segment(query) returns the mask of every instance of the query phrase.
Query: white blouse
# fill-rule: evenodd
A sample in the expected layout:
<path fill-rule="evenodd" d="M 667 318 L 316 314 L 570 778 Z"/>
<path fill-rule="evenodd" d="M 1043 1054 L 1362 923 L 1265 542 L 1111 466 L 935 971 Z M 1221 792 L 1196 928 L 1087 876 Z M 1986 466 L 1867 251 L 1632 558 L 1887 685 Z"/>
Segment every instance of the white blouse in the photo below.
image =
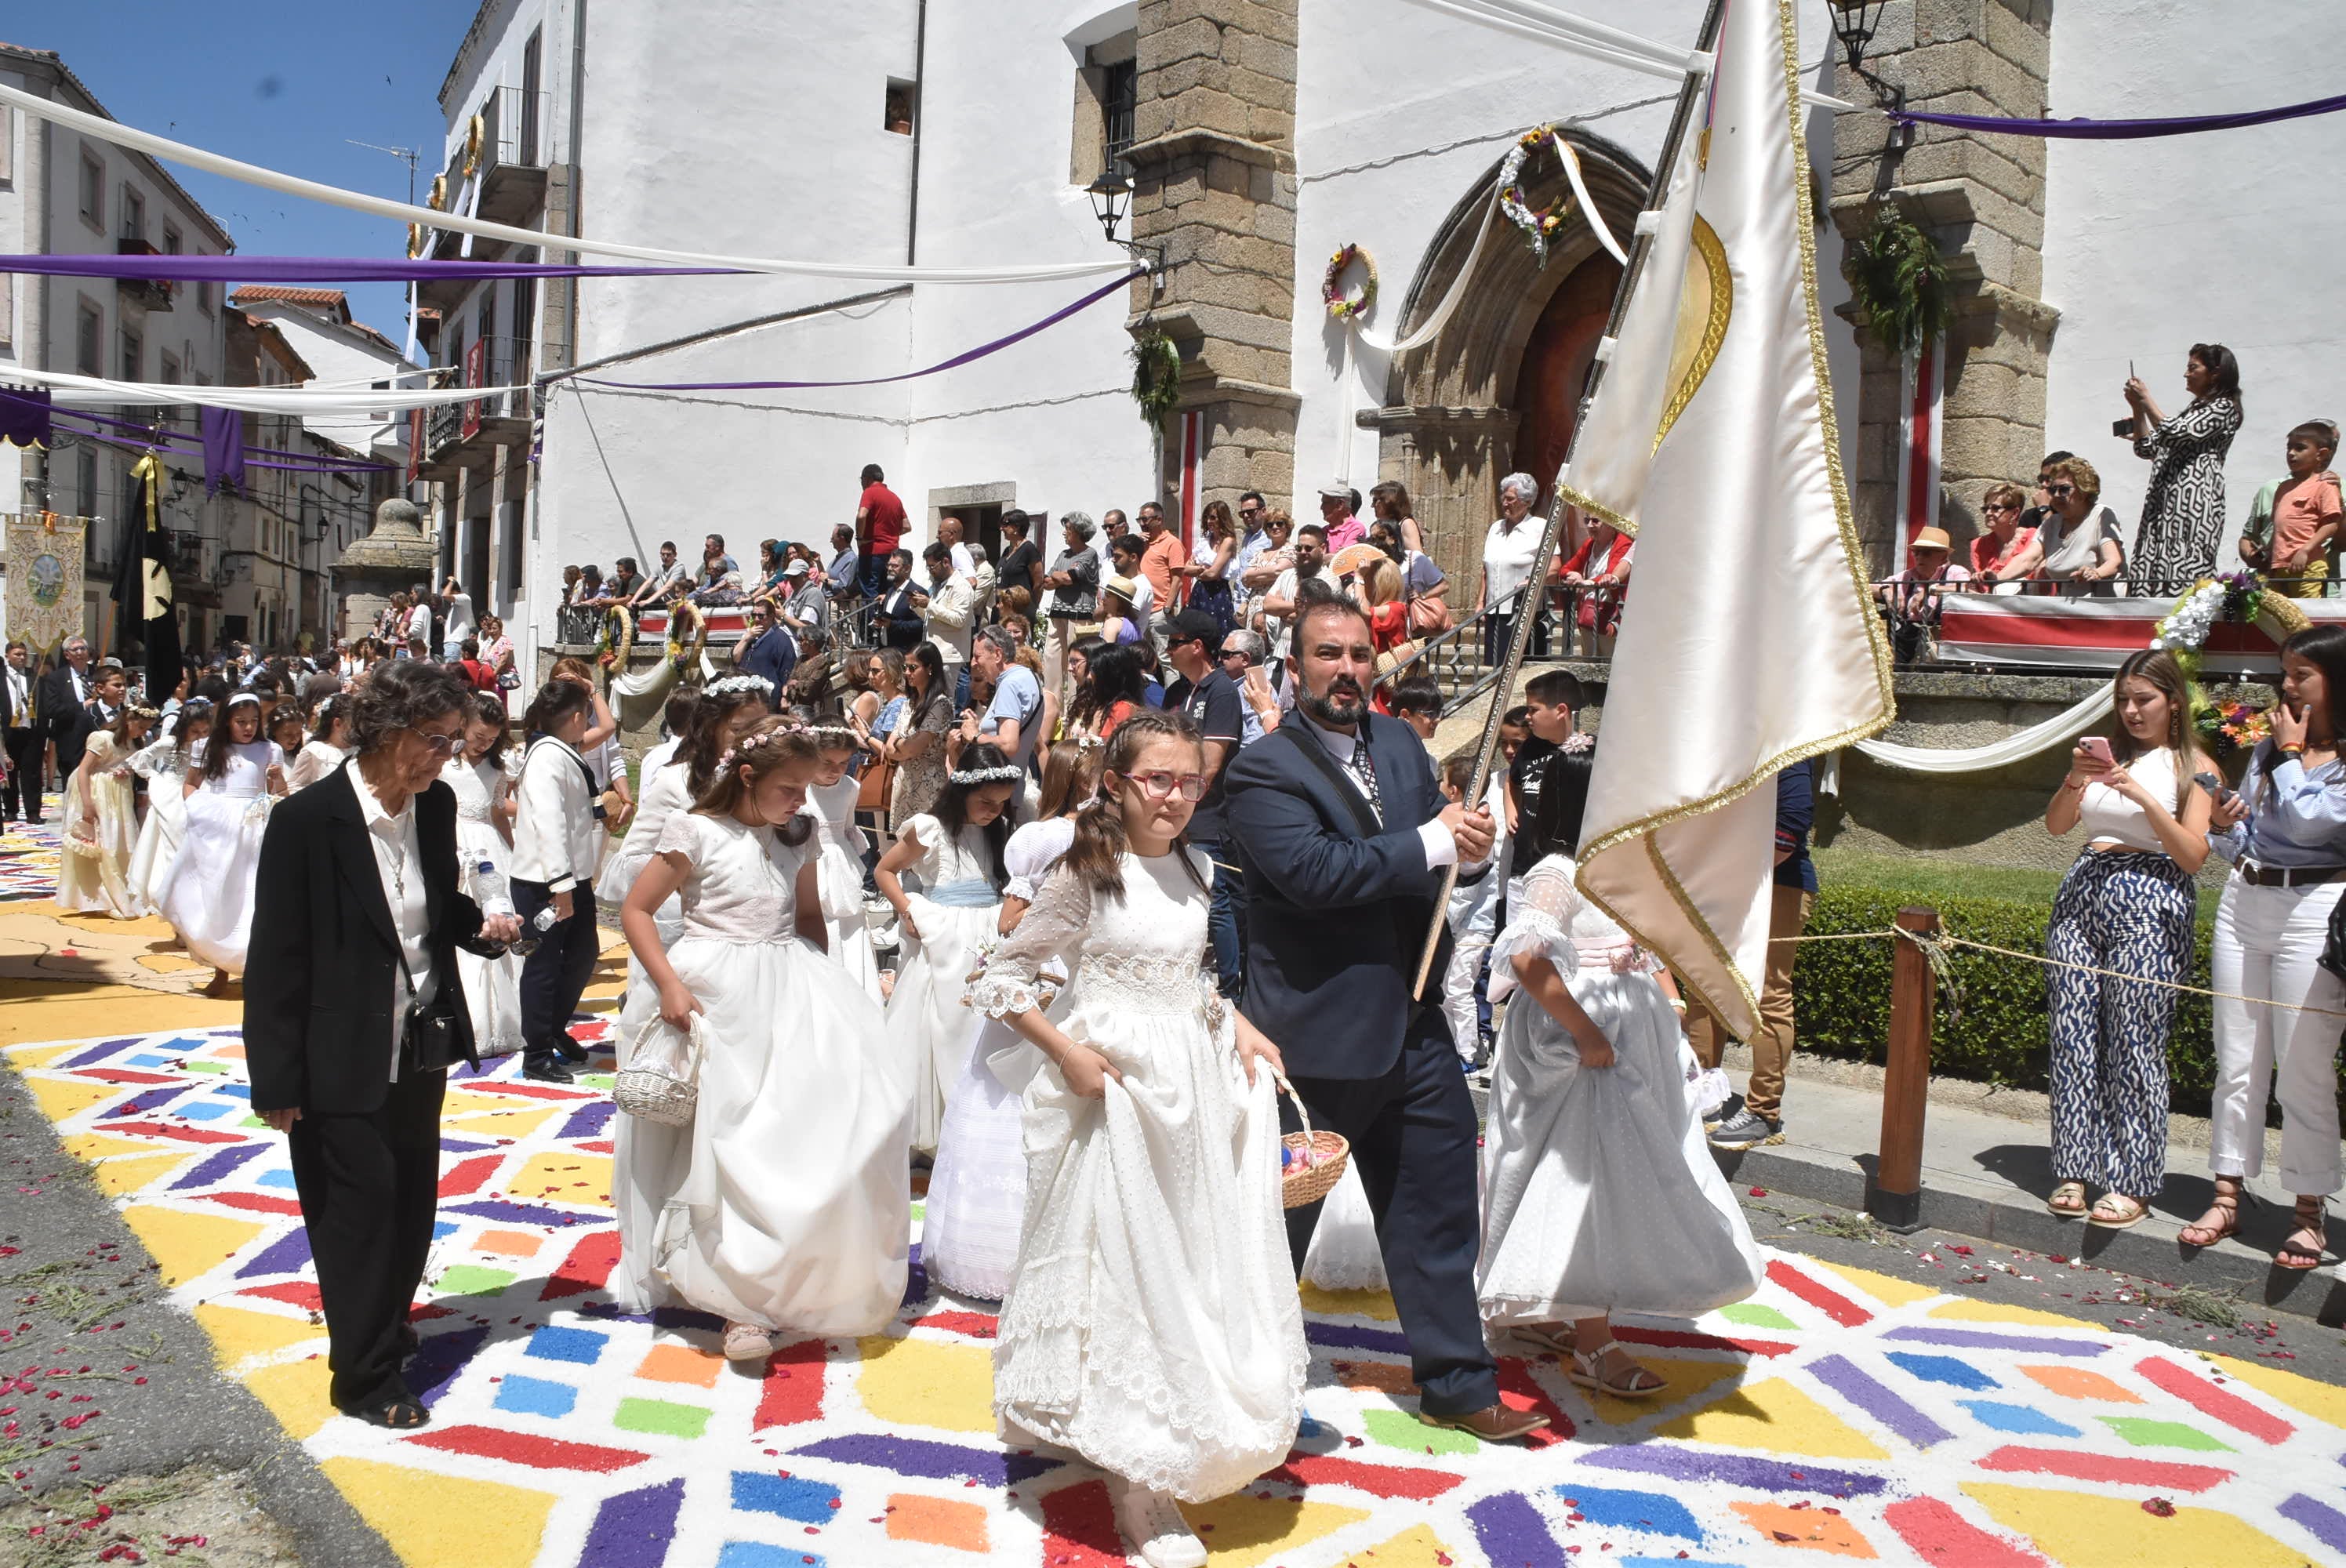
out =
<path fill-rule="evenodd" d="M 2096 782 L 2086 786 L 2080 803 L 2080 822 L 2090 843 L 2113 841 L 2132 850 L 2158 853 L 2167 852 L 2144 809 L 2108 786 Z M 2132 778 L 2171 809 L 2178 793 L 2175 752 L 2163 748 L 2140 755 L 2126 767 Z"/>

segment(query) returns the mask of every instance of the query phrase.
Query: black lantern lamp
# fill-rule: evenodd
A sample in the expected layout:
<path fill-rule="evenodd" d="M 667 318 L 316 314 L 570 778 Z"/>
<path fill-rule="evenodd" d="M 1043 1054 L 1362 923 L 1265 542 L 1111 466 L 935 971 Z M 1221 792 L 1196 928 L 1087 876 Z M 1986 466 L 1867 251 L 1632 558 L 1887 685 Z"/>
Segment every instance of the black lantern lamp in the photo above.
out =
<path fill-rule="evenodd" d="M 1111 163 L 1087 188 L 1093 209 L 1101 225 L 1106 238 L 1110 243 L 1126 243 L 1118 239 L 1117 231 L 1127 211 L 1134 185 L 1121 163 Z"/>
<path fill-rule="evenodd" d="M 1832 31 L 1841 46 L 1848 66 L 1852 74 L 1863 76 L 1862 63 L 1866 50 L 1875 38 L 1888 0 L 1834 0 L 1832 14 Z"/>

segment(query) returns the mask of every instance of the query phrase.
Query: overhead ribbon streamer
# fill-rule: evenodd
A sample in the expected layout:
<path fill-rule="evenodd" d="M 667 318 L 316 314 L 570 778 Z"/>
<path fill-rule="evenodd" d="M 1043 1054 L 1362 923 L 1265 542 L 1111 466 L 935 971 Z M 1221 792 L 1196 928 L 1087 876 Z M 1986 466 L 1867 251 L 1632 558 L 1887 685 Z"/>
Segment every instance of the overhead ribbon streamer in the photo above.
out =
<path fill-rule="evenodd" d="M 199 410 L 207 495 L 216 494 L 223 484 L 241 491 L 245 484 L 245 454 L 241 442 L 241 416 L 232 411 L 208 407 Z"/>
<path fill-rule="evenodd" d="M 0 440 L 22 447 L 46 447 L 54 437 L 50 398 L 46 392 L 0 392 Z"/>
<path fill-rule="evenodd" d="M 137 383 L 24 367 L 11 367 L 6 373 L 11 380 L 27 381 L 50 389 L 59 408 L 99 408 L 117 405 L 210 406 L 260 413 L 318 416 L 331 412 L 368 414 L 492 400 L 530 389 L 521 386 L 362 390 L 344 392 L 313 392 L 297 388 L 200 386 L 179 383 Z"/>
<path fill-rule="evenodd" d="M 372 258 L 167 254 L 71 254 L 0 256 L 0 272 L 34 275 L 221 283 L 297 284 L 605 277 L 744 275 L 742 268 L 675 267 Z"/>
<path fill-rule="evenodd" d="M 1068 305 L 1031 324 L 934 364 L 917 370 L 887 376 L 836 381 L 798 381 L 776 380 L 651 383 L 607 381 L 554 372 L 542 379 L 548 382 L 574 379 L 580 384 L 617 390 L 677 392 L 798 390 L 857 387 L 892 383 L 922 378 L 967 364 L 1016 344 L 1099 302 L 1148 273 L 1140 268 L 1103 285 Z"/>
<path fill-rule="evenodd" d="M 2228 114 L 2127 119 L 2055 118 L 2029 119 L 1903 110 L 1887 110 L 1892 120 L 1926 124 L 1969 131 L 2045 138 L 2103 140 L 2138 139 L 2224 130 L 2330 114 L 2346 109 L 2346 94 L 2266 109 Z"/>
<path fill-rule="evenodd" d="M 250 164 L 75 109 L 1 84 L 0 102 L 96 139 L 252 185 L 398 221 L 555 251 L 578 251 L 663 264 L 903 283 L 972 284 L 1016 282 L 1087 277 L 1129 266 L 1127 259 L 1063 264 L 962 268 L 821 263 L 683 251 L 515 228 L 349 190 Z"/>

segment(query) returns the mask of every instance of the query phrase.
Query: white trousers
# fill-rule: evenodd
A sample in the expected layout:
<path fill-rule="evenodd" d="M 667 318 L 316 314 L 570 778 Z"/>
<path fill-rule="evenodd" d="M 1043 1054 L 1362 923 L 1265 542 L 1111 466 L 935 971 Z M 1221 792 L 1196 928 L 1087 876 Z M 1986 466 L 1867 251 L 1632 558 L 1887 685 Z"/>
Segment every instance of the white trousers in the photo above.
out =
<path fill-rule="evenodd" d="M 1443 979 L 1443 1009 L 1451 1027 L 1454 1047 L 1462 1061 L 1472 1063 L 1478 1054 L 1481 1035 L 1475 984 L 1482 963 L 1494 939 L 1495 901 L 1488 901 L 1450 918 L 1454 952 Z"/>
<path fill-rule="evenodd" d="M 2219 904 L 2212 939 L 2212 983 L 2216 992 L 2271 1000 L 2277 1007 L 2217 998 L 2213 1004 L 2216 1076 L 2211 1115 L 2210 1170 L 2218 1176 L 2255 1176 L 2262 1172 L 2268 1087 L 2283 1108 L 2280 1182 L 2291 1195 L 2330 1195 L 2341 1186 L 2335 1061 L 2346 1009 L 2346 984 L 2319 966 L 2331 912 L 2346 891 L 2346 881 L 2296 888 L 2255 886 L 2236 876 L 2228 881 Z"/>

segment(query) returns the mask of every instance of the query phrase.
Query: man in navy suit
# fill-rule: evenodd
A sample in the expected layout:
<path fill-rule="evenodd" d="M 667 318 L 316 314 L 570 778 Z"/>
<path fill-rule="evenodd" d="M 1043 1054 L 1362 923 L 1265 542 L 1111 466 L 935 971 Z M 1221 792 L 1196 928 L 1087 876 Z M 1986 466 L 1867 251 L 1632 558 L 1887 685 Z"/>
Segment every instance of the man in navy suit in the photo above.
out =
<path fill-rule="evenodd" d="M 1435 988 L 1430 1003 L 1412 995 L 1423 941 L 1434 921 L 1443 868 L 1486 859 L 1494 838 L 1488 809 L 1444 804 L 1424 746 L 1405 724 L 1369 709 L 1376 658 L 1366 616 L 1353 604 L 1329 595 L 1300 605 L 1290 667 L 1297 697 L 1294 718 L 1234 758 L 1227 773 L 1227 821 L 1243 863 L 1250 909 L 1244 1013 L 1277 1044 L 1314 1124 L 1346 1135 L 1375 1217 L 1386 1271 L 1422 1391 L 1421 1419 L 1496 1441 L 1520 1438 L 1547 1424 L 1545 1418 L 1502 1405 L 1474 1283 L 1479 1247 L 1476 1117 Z M 1290 1211 L 1290 1247 L 1300 1263 L 1319 1215 L 1318 1206 Z"/>

